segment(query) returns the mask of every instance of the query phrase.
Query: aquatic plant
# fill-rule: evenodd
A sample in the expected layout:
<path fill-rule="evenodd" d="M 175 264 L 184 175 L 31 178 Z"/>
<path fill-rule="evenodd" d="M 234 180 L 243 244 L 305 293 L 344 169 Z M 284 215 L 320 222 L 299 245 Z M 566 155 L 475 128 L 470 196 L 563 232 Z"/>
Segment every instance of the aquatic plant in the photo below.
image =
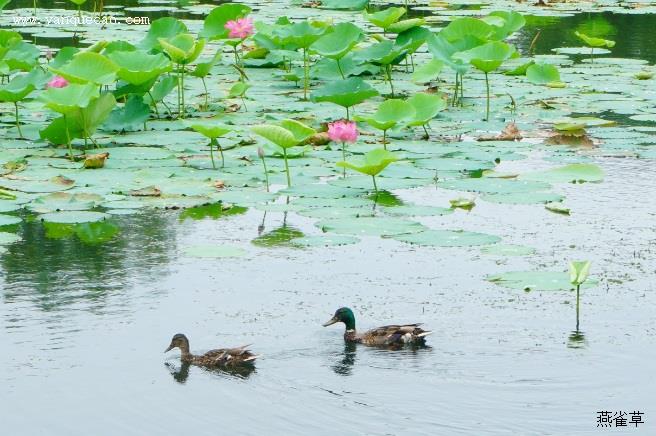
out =
<path fill-rule="evenodd" d="M 355 58 L 361 62 L 368 62 L 381 67 L 385 74 L 384 77 L 389 83 L 391 91 L 391 95 L 393 98 L 395 94 L 392 75 L 392 65 L 400 63 L 406 56 L 410 45 L 410 40 L 403 43 L 399 43 L 395 41 L 387 40 L 383 40 L 357 52 Z"/>
<path fill-rule="evenodd" d="M 591 63 L 595 62 L 594 61 L 594 48 L 601 48 L 605 47 L 608 48 L 612 48 L 615 46 L 616 42 L 612 40 L 606 40 L 606 39 L 589 36 L 583 33 L 576 31 L 575 34 L 578 38 L 591 48 Z"/>
<path fill-rule="evenodd" d="M 569 263 L 570 277 L 570 283 L 576 287 L 576 330 L 579 331 L 579 318 L 580 296 L 580 287 L 588 278 L 591 265 L 591 261 L 573 261 Z"/>
<path fill-rule="evenodd" d="M 343 80 L 337 80 L 330 82 L 315 90 L 311 96 L 312 101 L 317 102 L 321 102 L 325 101 L 333 103 L 346 108 L 346 119 L 350 121 L 350 114 L 349 109 L 354 106 L 370 98 L 378 95 L 378 92 L 361 78 L 357 77 L 354 77 Z"/>
<path fill-rule="evenodd" d="M 243 18 L 239 18 L 235 20 L 229 20 L 224 27 L 229 31 L 228 36 L 231 39 L 225 42 L 233 47 L 235 61 L 235 65 L 241 65 L 242 62 L 237 49 L 239 46 L 243 46 L 244 41 L 254 33 L 253 22 L 252 18 L 248 17 Z"/>
<path fill-rule="evenodd" d="M 390 164 L 399 160 L 399 158 L 393 153 L 381 148 L 372 150 L 366 153 L 354 163 L 345 161 L 341 161 L 336 164 L 339 167 L 348 168 L 372 177 L 373 185 L 376 195 L 380 194 L 379 193 L 376 181 L 376 176 L 380 173 Z"/>
<path fill-rule="evenodd" d="M 489 122 L 490 106 L 490 87 L 488 74 L 500 67 L 505 60 L 517 55 L 515 48 L 508 44 L 498 41 L 493 41 L 476 47 L 466 51 L 454 54 L 454 56 L 467 61 L 477 69 L 483 72 L 485 76 L 486 86 L 486 115 L 485 120 Z"/>
<path fill-rule="evenodd" d="M 338 24 L 333 27 L 332 32 L 326 34 L 322 36 L 310 46 L 311 51 L 327 58 L 334 59 L 342 79 L 346 78 L 339 61 L 354 48 L 363 38 L 362 29 L 355 25 L 347 22 Z"/>
<path fill-rule="evenodd" d="M 266 164 L 265 155 L 264 149 L 262 147 L 258 147 L 257 150 L 257 154 L 260 159 L 262 162 L 263 167 L 266 186 L 266 191 L 269 192 L 269 183 L 268 172 Z"/>
<path fill-rule="evenodd" d="M 387 131 L 398 126 L 404 122 L 413 118 L 416 114 L 414 106 L 406 101 L 398 99 L 389 99 L 380 104 L 376 112 L 371 117 L 359 117 L 359 119 L 367 122 L 370 126 L 383 131 L 383 136 L 382 140 L 384 149 L 386 149 L 387 139 Z"/>
<path fill-rule="evenodd" d="M 216 124 L 213 120 L 206 120 L 202 122 L 195 122 L 187 124 L 190 128 L 208 138 L 210 141 L 208 145 L 210 149 L 210 155 L 213 168 L 216 169 L 213 152 L 213 148 L 216 147 L 220 154 L 222 163 L 222 169 L 225 165 L 225 162 L 223 150 L 217 139 L 233 131 L 232 128 L 225 125 Z"/>
<path fill-rule="evenodd" d="M 184 83 L 185 74 L 187 65 L 196 60 L 202 51 L 205 45 L 205 39 L 196 39 L 189 33 L 180 33 L 169 39 L 161 38 L 158 39 L 159 43 L 164 51 L 176 65 L 176 69 L 178 76 L 178 114 L 180 118 L 185 118 L 185 106 Z"/>
<path fill-rule="evenodd" d="M 228 92 L 228 98 L 235 98 L 239 97 L 241 99 L 243 107 L 244 107 L 244 111 L 248 111 L 245 103 L 245 99 L 246 93 L 251 86 L 250 84 L 244 81 L 238 81 L 232 86 Z"/>
<path fill-rule="evenodd" d="M 443 95 L 439 94 L 430 94 L 421 92 L 412 95 L 411 97 L 406 100 L 414 109 L 414 115 L 407 122 L 407 126 L 421 126 L 423 129 L 425 134 L 424 139 L 429 139 L 429 134 L 427 128 L 427 126 L 434 117 L 441 111 L 445 109 L 447 104 Z"/>
<path fill-rule="evenodd" d="M 45 75 L 39 70 L 35 70 L 30 73 L 17 75 L 12 78 L 8 83 L 0 86 L 0 101 L 4 102 L 13 103 L 14 107 L 15 123 L 19 137 L 23 139 L 23 134 L 21 129 L 21 125 L 19 115 L 19 108 L 18 103 L 24 99 L 36 89 L 39 84 L 43 79 Z"/>
<path fill-rule="evenodd" d="M 345 143 L 354 143 L 357 141 L 358 133 L 356 122 L 341 120 L 328 124 L 328 135 L 330 139 L 335 142 L 341 142 L 342 153 L 342 157 L 345 162 L 346 159 Z M 346 167 L 343 170 L 343 177 L 346 177 Z"/>
<path fill-rule="evenodd" d="M 49 81 L 46 85 L 47 88 L 62 88 L 68 85 L 69 83 L 66 79 L 60 76 L 55 76 L 54 78 Z"/>
<path fill-rule="evenodd" d="M 300 145 L 316 133 L 316 131 L 302 123 L 291 119 L 287 119 L 280 122 L 279 125 L 265 124 L 253 126 L 251 130 L 255 133 L 261 136 L 282 149 L 285 166 L 288 187 L 291 187 L 291 179 L 288 162 L 288 149 Z"/>

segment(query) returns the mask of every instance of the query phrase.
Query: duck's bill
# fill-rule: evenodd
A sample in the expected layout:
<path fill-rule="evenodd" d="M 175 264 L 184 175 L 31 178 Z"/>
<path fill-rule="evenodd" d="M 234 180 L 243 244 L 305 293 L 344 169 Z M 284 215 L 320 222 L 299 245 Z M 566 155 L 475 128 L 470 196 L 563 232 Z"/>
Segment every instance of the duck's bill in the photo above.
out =
<path fill-rule="evenodd" d="M 165 353 L 169 351 L 175 347 L 173 345 L 169 345 L 169 347 L 163 352 Z"/>
<path fill-rule="evenodd" d="M 328 321 L 323 324 L 324 327 L 329 326 L 338 322 L 338 319 L 334 317 Z"/>

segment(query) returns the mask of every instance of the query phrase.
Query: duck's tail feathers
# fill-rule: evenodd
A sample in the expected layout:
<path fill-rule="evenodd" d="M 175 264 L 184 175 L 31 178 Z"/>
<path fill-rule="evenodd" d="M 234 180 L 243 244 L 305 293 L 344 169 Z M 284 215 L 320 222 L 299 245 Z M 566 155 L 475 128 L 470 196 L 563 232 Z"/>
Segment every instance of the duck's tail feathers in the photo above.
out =
<path fill-rule="evenodd" d="M 430 331 L 424 331 L 416 335 L 418 338 L 422 338 L 426 336 L 430 335 L 434 332 Z"/>
<path fill-rule="evenodd" d="M 253 355 L 255 356 L 250 356 L 242 361 L 246 362 L 250 362 L 255 360 L 263 356 L 261 355 Z"/>

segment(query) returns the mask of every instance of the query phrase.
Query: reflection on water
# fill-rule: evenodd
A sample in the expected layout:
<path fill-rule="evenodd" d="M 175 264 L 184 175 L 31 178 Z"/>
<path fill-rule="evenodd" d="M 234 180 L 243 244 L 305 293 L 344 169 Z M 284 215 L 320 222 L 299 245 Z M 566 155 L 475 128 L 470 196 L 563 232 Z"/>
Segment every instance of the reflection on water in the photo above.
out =
<path fill-rule="evenodd" d="M 574 330 L 568 337 L 568 345 L 567 343 L 568 348 L 585 348 L 587 345 L 587 341 L 584 332 L 578 330 Z"/>
<path fill-rule="evenodd" d="M 241 379 L 248 379 L 252 374 L 256 372 L 254 365 L 246 364 L 228 368 L 218 368 L 194 367 L 204 372 L 213 374 L 224 377 L 233 377 Z M 177 365 L 171 362 L 165 362 L 165 366 L 168 370 L 175 381 L 181 384 L 185 384 L 189 378 L 191 365 L 187 362 L 181 362 Z"/>
<path fill-rule="evenodd" d="M 52 311 L 82 301 L 97 309 L 105 306 L 107 295 L 123 290 L 130 281 L 146 281 L 159 277 L 169 263 L 175 246 L 175 233 L 171 228 L 171 216 L 155 213 L 145 215 L 138 214 L 111 219 L 118 230 L 106 243 L 88 243 L 102 237 L 107 228 L 97 229 L 88 225 L 81 227 L 81 231 L 56 231 L 37 220 L 24 220 L 20 226 L 18 233 L 22 236 L 22 240 L 7 247 L 7 251 L 0 255 L 0 265 L 4 302 L 11 303 L 27 299 L 42 311 Z"/>
<path fill-rule="evenodd" d="M 347 376 L 351 375 L 353 370 L 353 366 L 356 360 L 356 353 L 357 347 L 355 343 L 349 342 L 344 342 L 344 349 L 342 353 L 338 354 L 336 359 L 332 366 L 333 371 L 338 375 Z"/>

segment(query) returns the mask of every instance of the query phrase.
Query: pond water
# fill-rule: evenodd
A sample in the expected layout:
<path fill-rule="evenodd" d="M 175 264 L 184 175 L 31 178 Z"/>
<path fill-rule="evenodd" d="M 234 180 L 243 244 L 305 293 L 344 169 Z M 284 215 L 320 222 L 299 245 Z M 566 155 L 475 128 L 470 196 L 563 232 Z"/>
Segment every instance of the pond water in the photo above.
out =
<path fill-rule="evenodd" d="M 513 205 L 479 201 L 471 211 L 458 209 L 451 215 L 415 219 L 432 228 L 458 228 L 497 235 L 506 243 L 535 247 L 531 256 L 501 256 L 482 253 L 480 247 L 423 247 L 365 235 L 358 244 L 302 249 L 285 246 L 262 248 L 249 241 L 270 232 L 317 235 L 316 220 L 292 212 L 264 212 L 253 206 L 234 215 L 211 210 L 190 215 L 176 210 L 146 211 L 112 218 L 120 232 L 104 244 L 87 244 L 79 237 L 53 238 L 41 223 L 26 219 L 17 226 L 22 239 L 0 252 L 0 379 L 1 421 L 8 434 L 85 434 L 160 435 L 184 432 L 197 435 L 236 434 L 499 435 L 593 435 L 605 430 L 620 434 L 656 434 L 656 382 L 652 374 L 656 353 L 656 241 L 653 160 L 600 153 L 590 159 L 606 171 L 603 183 L 558 185 L 573 213 L 569 216 L 552 213 L 539 205 Z M 337 307 L 352 306 L 360 329 L 396 322 L 423 322 L 433 333 L 426 348 L 393 351 L 343 345 L 342 327 L 321 328 Z M 499 287 L 484 278 L 502 271 L 546 270 L 564 271 L 571 259 L 591 259 L 598 285 L 582 291 L 580 328 L 576 331 L 575 294 L 567 291 L 527 292 Z M 181 367 L 177 353 L 162 354 L 173 334 L 180 332 L 190 337 L 192 352 L 250 343 L 260 357 L 254 371 L 236 374 Z M 656 60 L 655 48 L 648 39 L 656 25 L 656 15 L 602 15 L 620 40 L 612 56 Z M 584 14 L 530 23 L 516 41 L 526 51 L 539 27 L 543 33 L 534 46 L 538 54 L 575 43 L 559 35 L 591 18 Z M 455 193 L 436 186 L 394 190 L 398 200 L 423 205 L 446 205 Z M 597 412 L 604 411 L 645 411 L 643 426 L 624 429 L 597 429 Z M 236 245 L 247 251 L 242 258 L 203 259 L 187 256 L 187 247 L 212 243 Z M 543 149 L 528 150 L 526 159 L 502 162 L 496 170 L 509 173 L 545 168 L 548 155 Z"/>

